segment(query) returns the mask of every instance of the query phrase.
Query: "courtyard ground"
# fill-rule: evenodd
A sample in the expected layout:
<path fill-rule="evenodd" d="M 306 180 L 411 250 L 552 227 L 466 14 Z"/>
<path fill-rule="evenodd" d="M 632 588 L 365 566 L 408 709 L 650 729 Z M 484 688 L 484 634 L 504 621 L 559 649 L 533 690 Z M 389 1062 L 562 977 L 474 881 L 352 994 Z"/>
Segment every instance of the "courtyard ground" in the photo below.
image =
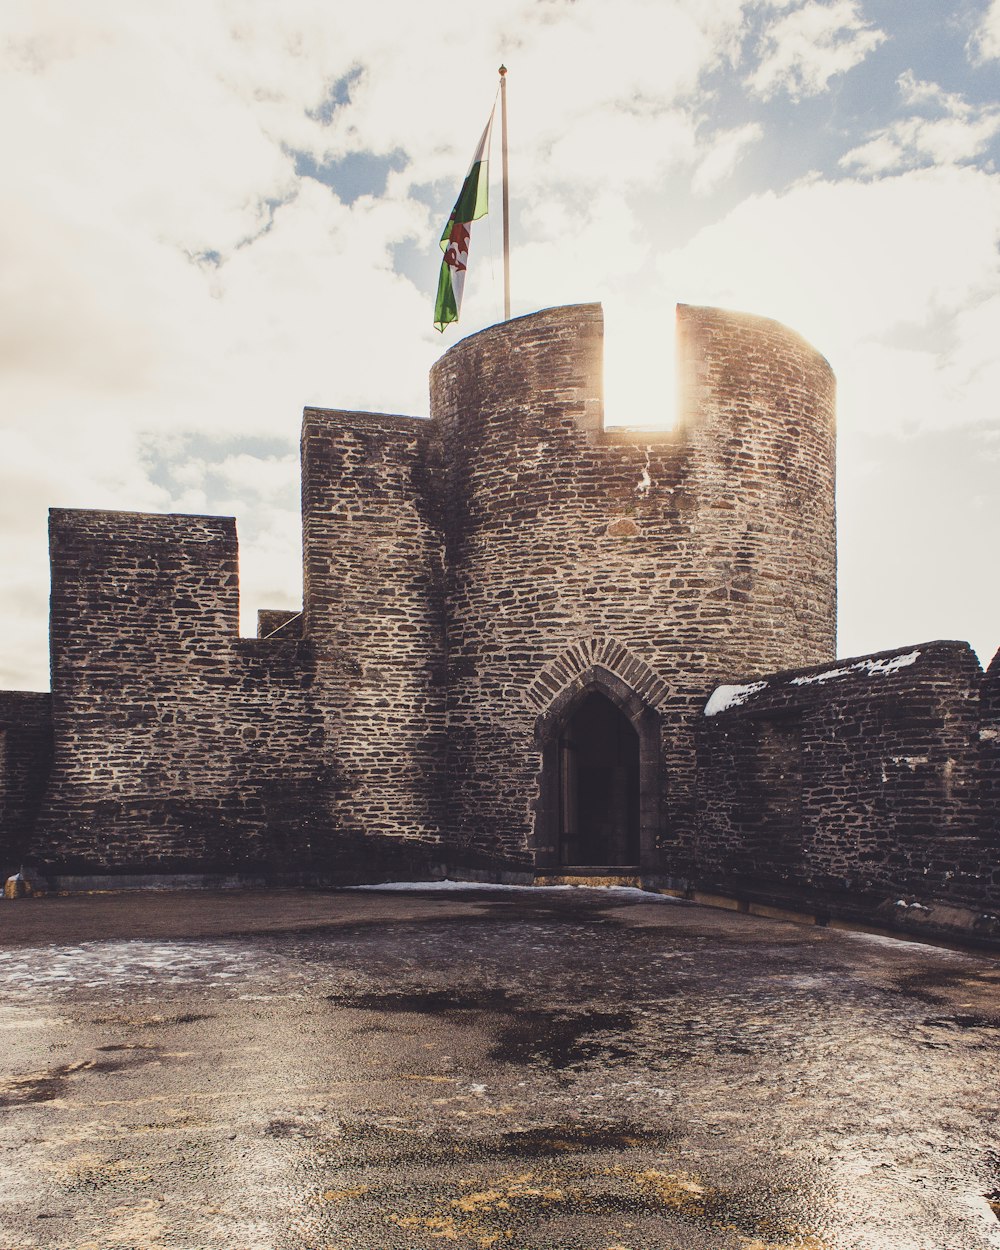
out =
<path fill-rule="evenodd" d="M 718 911 L 630 890 L 483 890 L 200 892 L 39 899 L 0 903 L 0 1247 L 4 1250 L 212 1250 L 499 1248 L 518 1250 L 998 1250 L 1000 1240 L 1000 962 L 995 957 Z"/>

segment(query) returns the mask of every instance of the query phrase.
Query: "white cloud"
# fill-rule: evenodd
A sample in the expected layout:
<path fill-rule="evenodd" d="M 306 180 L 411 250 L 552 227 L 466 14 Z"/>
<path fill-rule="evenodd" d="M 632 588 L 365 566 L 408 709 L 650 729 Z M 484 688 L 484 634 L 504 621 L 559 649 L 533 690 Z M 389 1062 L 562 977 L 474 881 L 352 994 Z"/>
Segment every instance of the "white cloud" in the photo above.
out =
<path fill-rule="evenodd" d="M 847 153 L 841 160 L 842 167 L 870 175 L 889 173 L 922 165 L 938 165 L 969 162 L 981 155 L 1000 130 L 1000 110 L 985 110 L 975 119 L 946 118 L 935 120 L 912 118 L 901 120 L 875 135 L 872 139 Z"/>
<path fill-rule="evenodd" d="M 841 158 L 840 165 L 867 175 L 883 174 L 924 165 L 943 165 L 973 161 L 985 152 L 990 142 L 1000 131 L 1000 108 L 972 105 L 959 94 L 946 92 L 937 84 L 920 81 L 909 70 L 897 81 L 905 103 L 918 109 L 933 110 L 938 116 L 914 114 L 897 120 L 877 131 L 863 144 L 852 149 Z"/>
<path fill-rule="evenodd" d="M 562 133 L 546 137 L 544 167 L 535 172 L 533 180 L 544 178 L 547 188 L 553 183 L 611 185 L 617 187 L 654 185 L 670 169 L 695 163 L 697 145 L 695 120 L 688 111 L 680 109 L 646 113 L 597 108 L 576 119 L 574 126 Z M 602 154 L 599 162 L 594 159 L 595 153 Z"/>
<path fill-rule="evenodd" d="M 711 146 L 699 163 L 692 178 L 692 189 L 696 195 L 707 195 L 730 176 L 747 149 L 762 138 L 764 130 L 756 123 L 749 123 L 740 127 L 720 132 L 709 140 Z"/>
<path fill-rule="evenodd" d="M 935 82 L 918 79 L 911 69 L 907 69 L 898 78 L 896 84 L 905 104 L 914 106 L 927 105 L 937 107 L 953 114 L 966 114 L 969 110 L 969 106 L 961 95 L 947 91 Z"/>
<path fill-rule="evenodd" d="M 991 377 L 996 346 L 989 333 L 1000 335 L 1000 268 L 996 251 L 1000 219 L 1000 176 L 958 167 L 917 171 L 871 183 L 807 181 L 780 195 L 769 193 L 747 199 L 721 221 L 699 232 L 686 246 L 660 259 L 659 270 L 666 289 L 686 293 L 687 301 L 734 307 L 769 315 L 799 330 L 828 355 L 841 377 L 841 423 L 858 422 L 868 429 L 937 428 L 946 423 L 978 423 L 993 415 L 994 407 L 971 381 L 980 375 Z M 920 328 L 933 326 L 932 348 L 920 341 L 918 352 L 901 355 L 897 339 L 919 339 Z"/>
<path fill-rule="evenodd" d="M 968 45 L 970 55 L 974 63 L 1000 59 L 1000 0 L 991 1 Z"/>
<path fill-rule="evenodd" d="M 770 25 L 763 36 L 760 63 L 746 81 L 751 90 L 767 99 L 785 91 L 792 99 L 815 95 L 825 90 L 831 78 L 847 72 L 863 61 L 887 36 L 866 22 L 857 0 L 808 0 Z"/>
<path fill-rule="evenodd" d="M 49 504 L 147 510 L 233 510 L 241 531 L 245 627 L 256 604 L 295 606 L 301 589 L 293 449 L 303 404 L 426 412 L 426 368 L 455 337 L 440 338 L 429 325 L 441 197 L 453 195 L 493 98 L 496 66 L 509 64 L 515 313 L 566 301 L 603 299 L 608 312 L 608 379 L 625 378 L 617 419 L 633 420 L 648 394 L 663 403 L 663 354 L 671 339 L 672 298 L 737 305 L 785 319 L 842 362 L 870 367 L 869 392 L 889 397 L 891 368 L 906 364 L 920 421 L 953 393 L 969 421 L 995 379 L 987 357 L 995 330 L 994 180 L 973 169 L 873 186 L 812 184 L 749 200 L 712 225 L 766 136 L 751 112 L 714 111 L 705 75 L 738 66 L 750 17 L 768 17 L 752 90 L 765 97 L 814 95 L 873 50 L 884 36 L 866 24 L 855 0 L 618 0 L 506 0 L 456 20 L 453 4 L 373 0 L 363 6 L 264 0 L 87 0 L 10 0 L 0 23 L 0 166 L 5 173 L 0 201 L 0 519 L 7 600 L 0 685 L 45 681 L 45 512 Z M 935 164 L 977 158 L 992 114 L 970 112 L 913 78 L 906 104 L 921 126 L 905 150 Z M 353 152 L 367 159 L 394 153 L 396 172 L 343 196 L 295 171 L 300 153 L 325 166 Z M 477 227 L 462 333 L 498 316 L 499 284 L 486 261 L 500 224 L 493 214 Z M 954 333 L 944 349 L 886 339 L 898 327 L 928 328 L 934 315 Z M 884 146 L 871 169 L 889 168 L 903 140 L 886 127 L 867 138 Z M 656 265 L 656 256 L 690 229 L 694 239 Z"/>
<path fill-rule="evenodd" d="M 243 453 L 226 457 L 218 464 L 213 466 L 214 473 L 224 482 L 235 488 L 253 493 L 262 501 L 285 496 L 296 489 L 299 481 L 299 463 L 297 455 L 261 457 Z"/>
<path fill-rule="evenodd" d="M 0 162 L 20 175 L 7 183 L 2 205 L 0 356 L 5 382 L 44 419 L 59 422 L 71 396 L 77 420 L 99 417 L 120 429 L 217 428 L 261 430 L 305 402 L 424 407 L 424 370 L 439 344 L 426 325 L 421 295 L 393 271 L 393 247 L 410 240 L 426 243 L 436 232 L 420 204 L 406 198 L 411 185 L 463 169 L 481 117 L 472 113 L 502 49 L 501 28 L 520 32 L 511 51 L 511 120 L 518 137 L 513 164 L 521 205 L 563 199 L 574 217 L 573 196 L 586 183 L 649 183 L 667 167 L 700 160 L 689 113 L 675 103 L 733 46 L 742 7 L 734 0 L 716 0 L 698 11 L 652 0 L 626 0 L 614 9 L 588 0 L 572 5 L 510 4 L 502 15 L 468 24 L 438 23 L 433 10 L 378 0 L 361 11 L 300 1 L 284 4 L 178 1 L 168 15 L 151 0 L 137 0 L 124 16 L 112 0 L 97 0 L 84 12 L 68 0 L 49 0 L 16 9 L 0 66 L 0 108 L 19 122 L 0 137 Z M 290 149 L 306 150 L 320 160 L 349 151 L 387 152 L 408 149 L 412 164 L 390 181 L 390 198 L 342 205 L 328 189 L 295 178 Z M 323 126 L 317 113 L 333 82 L 360 66 L 350 106 Z M 607 73 L 607 50 L 624 30 L 639 32 L 627 60 Z M 394 341 L 395 330 L 410 349 L 375 367 L 377 340 Z M 619 236 L 628 230 L 632 206 L 618 198 Z M 463 108 L 442 107 L 441 82 Z M 219 256 L 219 268 L 191 261 L 205 252 Z"/>

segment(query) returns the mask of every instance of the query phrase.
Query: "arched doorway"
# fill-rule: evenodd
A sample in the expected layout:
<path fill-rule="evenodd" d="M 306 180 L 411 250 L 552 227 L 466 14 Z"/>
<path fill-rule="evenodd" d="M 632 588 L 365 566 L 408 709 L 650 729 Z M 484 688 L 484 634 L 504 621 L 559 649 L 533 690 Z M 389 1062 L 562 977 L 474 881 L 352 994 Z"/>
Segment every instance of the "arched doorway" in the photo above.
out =
<path fill-rule="evenodd" d="M 558 858 L 561 865 L 596 866 L 638 865 L 640 858 L 640 738 L 627 716 L 602 693 L 591 689 L 567 719 L 558 740 Z"/>

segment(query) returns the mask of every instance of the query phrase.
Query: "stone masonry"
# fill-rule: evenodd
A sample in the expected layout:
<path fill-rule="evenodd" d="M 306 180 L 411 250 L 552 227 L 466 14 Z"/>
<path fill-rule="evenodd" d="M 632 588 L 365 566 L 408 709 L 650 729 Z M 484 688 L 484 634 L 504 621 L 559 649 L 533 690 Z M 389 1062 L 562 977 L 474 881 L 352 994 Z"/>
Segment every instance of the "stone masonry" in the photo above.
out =
<path fill-rule="evenodd" d="M 772 321 L 713 309 L 679 306 L 680 421 L 668 431 L 603 428 L 601 308 L 589 305 L 549 310 L 495 326 L 456 344 L 431 371 L 431 419 L 307 408 L 302 431 L 303 611 L 259 613 L 258 639 L 238 637 L 238 542 L 231 518 L 52 511 L 51 696 L 0 693 L 0 868 L 13 870 L 26 855 L 47 880 L 167 876 L 343 882 L 442 872 L 530 881 L 535 874 L 631 873 L 667 887 L 885 917 L 886 904 L 966 907 L 988 916 L 999 907 L 997 805 L 1000 788 L 1000 672 L 995 661 L 985 676 L 965 643 L 928 643 L 879 656 L 835 662 L 834 378 L 825 360 L 797 335 Z"/>
<path fill-rule="evenodd" d="M 815 668 L 798 669 L 716 691 L 699 728 L 699 879 L 724 892 L 734 884 L 767 890 L 782 881 L 788 894 L 822 912 L 842 892 L 873 907 L 933 899 L 977 909 L 1000 896 L 995 794 L 987 793 L 988 778 L 996 766 L 996 743 L 982 704 L 991 685 L 965 642 L 935 642 Z"/>
<path fill-rule="evenodd" d="M 694 852 L 696 795 L 694 730 L 711 686 L 729 675 L 833 658 L 835 619 L 834 383 L 828 364 L 796 335 L 774 323 L 708 309 L 678 308 L 679 345 L 684 382 L 679 429 L 661 433 L 603 429 L 600 306 L 554 310 L 497 327 L 459 343 L 437 363 L 431 377 L 432 416 L 445 499 L 449 690 L 449 835 L 467 860 L 550 867 L 557 851 L 536 807 L 545 707 L 533 685 L 541 670 L 551 669 L 557 687 L 541 694 L 550 703 L 567 684 L 580 695 L 595 675 L 612 699 L 628 699 L 643 664 L 660 679 L 641 699 L 656 713 L 657 755 L 642 835 L 642 861 L 656 869 Z"/>

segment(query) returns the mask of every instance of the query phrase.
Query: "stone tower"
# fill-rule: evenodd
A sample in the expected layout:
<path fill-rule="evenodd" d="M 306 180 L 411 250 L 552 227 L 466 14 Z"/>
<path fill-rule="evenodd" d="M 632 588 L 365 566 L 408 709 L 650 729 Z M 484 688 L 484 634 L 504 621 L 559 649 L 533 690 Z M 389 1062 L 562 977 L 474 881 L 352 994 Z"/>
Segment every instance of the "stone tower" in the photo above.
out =
<path fill-rule="evenodd" d="M 603 429 L 601 308 L 587 305 L 553 309 L 493 327 L 458 343 L 435 365 L 431 378 L 432 437 L 443 512 L 448 710 L 448 834 L 463 858 L 542 868 L 584 862 L 679 868 L 691 857 L 696 803 L 693 728 L 712 686 L 751 674 L 823 662 L 835 654 L 834 378 L 827 362 L 797 335 L 772 321 L 713 309 L 679 306 L 680 423 L 674 431 Z"/>

